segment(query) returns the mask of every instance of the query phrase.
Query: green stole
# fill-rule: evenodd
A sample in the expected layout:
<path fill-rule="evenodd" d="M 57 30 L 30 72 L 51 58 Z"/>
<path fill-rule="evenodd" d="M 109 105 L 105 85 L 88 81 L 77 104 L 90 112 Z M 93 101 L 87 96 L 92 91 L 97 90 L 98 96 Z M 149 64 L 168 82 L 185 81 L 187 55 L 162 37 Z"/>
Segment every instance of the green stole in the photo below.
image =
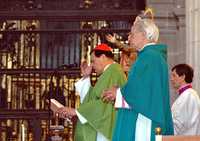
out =
<path fill-rule="evenodd" d="M 111 140 L 115 121 L 115 110 L 112 104 L 108 103 L 104 103 L 101 98 L 101 95 L 103 91 L 115 85 L 120 87 L 125 84 L 126 78 L 126 77 L 120 65 L 116 63 L 113 63 L 102 73 L 95 85 L 95 86 L 90 88 L 83 102 L 77 110 L 83 117 L 87 119 L 88 123 L 82 124 L 78 121 L 76 126 L 75 133 L 75 141 L 96 141 L 96 137 L 97 133 L 98 132 L 102 133 L 107 139 Z"/>
<path fill-rule="evenodd" d="M 113 136 L 113 141 L 135 141 L 135 130 L 138 113 L 140 113 L 148 118 L 152 121 L 151 134 L 151 141 L 155 141 L 155 128 L 158 127 L 162 128 L 162 135 L 173 135 L 173 126 L 169 100 L 169 89 L 168 66 L 166 60 L 166 54 L 167 50 L 165 45 L 160 44 L 158 45 L 150 45 L 145 47 L 142 51 L 138 53 L 138 57 L 136 61 L 131 68 L 128 76 L 128 80 L 126 84 L 121 88 L 121 92 L 126 101 L 132 109 L 121 109 L 123 108 L 118 109 L 118 113 L 116 122 L 117 122 L 115 130 Z"/>

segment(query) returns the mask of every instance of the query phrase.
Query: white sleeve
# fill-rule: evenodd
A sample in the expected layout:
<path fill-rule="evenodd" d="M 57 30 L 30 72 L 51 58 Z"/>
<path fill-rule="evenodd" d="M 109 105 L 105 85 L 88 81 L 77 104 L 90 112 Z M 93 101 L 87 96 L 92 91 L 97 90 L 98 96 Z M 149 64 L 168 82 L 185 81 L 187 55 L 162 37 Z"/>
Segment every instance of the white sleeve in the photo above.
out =
<path fill-rule="evenodd" d="M 172 106 L 172 110 L 171 108 L 172 113 L 172 117 L 174 125 L 174 133 L 175 135 L 179 135 L 183 133 L 182 132 L 186 129 L 186 124 L 185 124 L 188 118 L 187 117 L 189 116 L 187 116 L 189 113 L 188 109 L 186 113 L 186 105 L 189 104 L 185 102 L 186 99 L 182 97 L 179 97 L 174 103 Z"/>
<path fill-rule="evenodd" d="M 123 97 L 122 96 L 120 89 L 119 87 L 117 90 L 117 91 L 115 103 L 114 107 L 117 108 L 125 108 L 129 109 L 130 107 Z"/>
<path fill-rule="evenodd" d="M 86 77 L 88 78 L 82 78 L 78 81 L 75 83 L 75 88 L 76 94 L 80 95 L 80 102 L 82 103 L 91 85 L 90 78 L 91 77 Z"/>
<path fill-rule="evenodd" d="M 200 106 L 198 101 L 199 99 L 196 93 L 195 91 L 195 93 L 191 90 L 187 89 L 184 93 L 179 96 L 172 106 L 172 116 L 174 124 L 174 131 L 175 135 L 188 134 L 192 135 L 194 132 L 196 135 L 196 131 L 199 131 L 199 111 Z"/>
<path fill-rule="evenodd" d="M 184 124 L 184 120 L 183 117 L 180 116 L 180 112 L 174 111 L 172 111 L 172 115 L 174 126 L 174 134 L 177 135 L 181 134 L 185 129 L 186 128 Z"/>
<path fill-rule="evenodd" d="M 76 113 L 78 118 L 82 124 L 83 124 L 87 123 L 87 119 L 85 119 L 76 109 L 75 111 Z"/>

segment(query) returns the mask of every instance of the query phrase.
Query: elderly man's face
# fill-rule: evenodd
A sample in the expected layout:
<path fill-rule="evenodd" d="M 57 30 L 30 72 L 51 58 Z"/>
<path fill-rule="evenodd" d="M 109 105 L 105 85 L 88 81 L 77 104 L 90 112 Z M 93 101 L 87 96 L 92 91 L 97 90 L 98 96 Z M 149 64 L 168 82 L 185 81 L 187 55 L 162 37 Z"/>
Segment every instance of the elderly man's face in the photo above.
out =
<path fill-rule="evenodd" d="M 143 47 L 144 43 L 145 37 L 144 33 L 138 30 L 136 26 L 133 25 L 131 29 L 131 31 L 128 37 L 128 41 L 130 45 L 130 47 L 132 47 L 136 49 L 137 50 L 139 50 Z"/>

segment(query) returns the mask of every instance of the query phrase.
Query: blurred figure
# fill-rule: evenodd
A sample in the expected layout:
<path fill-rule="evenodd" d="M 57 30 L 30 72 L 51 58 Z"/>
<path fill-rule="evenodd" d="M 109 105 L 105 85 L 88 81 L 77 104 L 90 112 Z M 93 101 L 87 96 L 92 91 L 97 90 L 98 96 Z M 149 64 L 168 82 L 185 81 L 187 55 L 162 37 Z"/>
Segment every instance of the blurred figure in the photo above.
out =
<path fill-rule="evenodd" d="M 193 68 L 186 64 L 178 64 L 173 67 L 171 71 L 171 83 L 174 88 L 179 96 L 173 104 L 172 107 L 172 114 L 174 125 L 174 129 L 175 135 L 200 135 L 200 101 L 199 96 L 196 91 L 192 88 L 193 74 Z"/>
<path fill-rule="evenodd" d="M 122 67 L 126 74 L 128 74 L 128 72 L 131 66 L 135 61 L 137 56 L 137 51 L 133 48 L 127 46 L 127 45 L 120 42 L 116 39 L 116 34 L 113 35 L 113 36 L 110 34 L 106 35 L 107 42 L 108 41 L 114 44 L 121 52 L 120 59 L 120 63 L 122 66 Z"/>
<path fill-rule="evenodd" d="M 49 98 L 52 99 L 54 99 L 61 103 L 62 105 L 66 105 L 66 103 L 64 93 L 64 87 L 61 87 L 60 84 L 60 78 L 56 78 L 56 85 L 54 82 L 50 82 L 48 88 L 49 86 L 49 89 L 45 89 L 45 91 L 43 93 L 42 98 L 45 102 L 46 103 L 48 103 Z M 50 108 L 49 107 L 49 105 L 48 104 L 45 104 L 44 107 L 46 109 Z"/>

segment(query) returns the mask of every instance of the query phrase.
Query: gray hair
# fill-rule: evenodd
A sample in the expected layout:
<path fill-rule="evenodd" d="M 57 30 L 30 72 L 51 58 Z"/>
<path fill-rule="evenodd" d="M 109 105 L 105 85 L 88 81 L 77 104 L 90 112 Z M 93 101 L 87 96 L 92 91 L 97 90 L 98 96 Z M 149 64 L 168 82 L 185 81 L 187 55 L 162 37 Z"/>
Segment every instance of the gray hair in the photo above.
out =
<path fill-rule="evenodd" d="M 136 19 L 134 23 L 134 27 L 138 29 L 136 30 L 138 30 L 145 33 L 147 39 L 153 42 L 157 42 L 159 38 L 159 30 L 158 28 L 152 19 L 142 18 L 138 16 L 137 18 L 136 16 Z"/>

